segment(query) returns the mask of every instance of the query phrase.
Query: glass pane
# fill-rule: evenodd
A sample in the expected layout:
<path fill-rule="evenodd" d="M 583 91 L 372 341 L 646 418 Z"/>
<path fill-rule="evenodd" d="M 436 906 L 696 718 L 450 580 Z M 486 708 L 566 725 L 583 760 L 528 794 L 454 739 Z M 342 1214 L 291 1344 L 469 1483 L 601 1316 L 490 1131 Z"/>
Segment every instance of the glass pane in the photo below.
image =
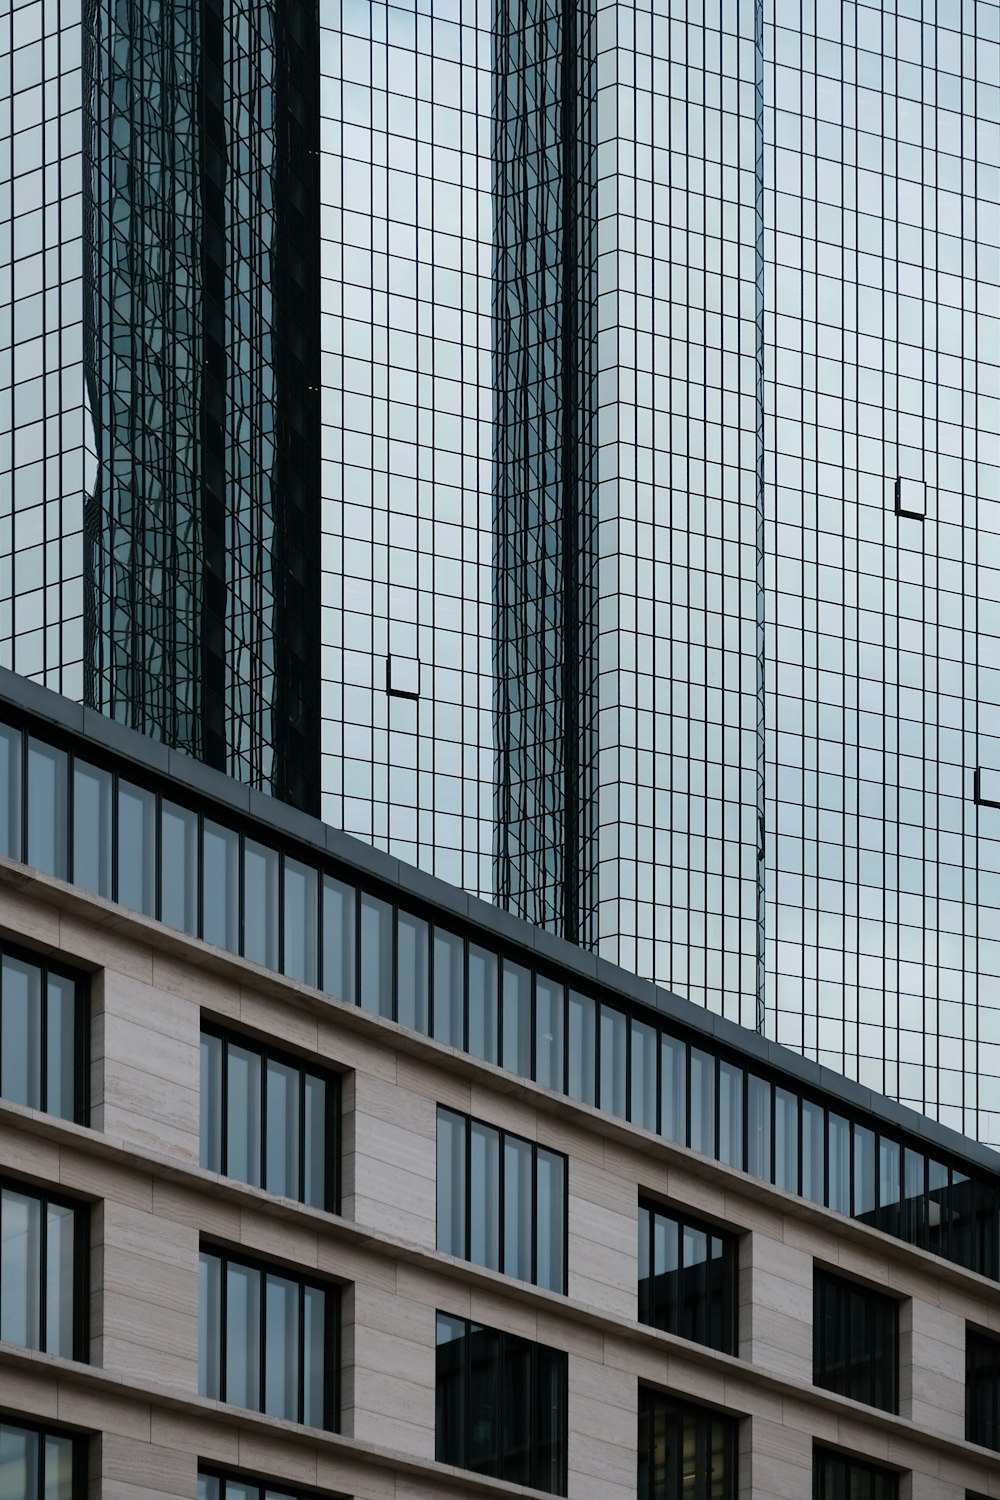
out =
<path fill-rule="evenodd" d="M 743 1137 L 743 1069 L 731 1063 L 720 1059 L 719 1070 L 719 1141 L 718 1150 L 719 1160 L 742 1171 L 744 1164 Z"/>
<path fill-rule="evenodd" d="M 707 1232 L 686 1224 L 681 1231 L 681 1253 L 683 1262 L 680 1325 L 678 1331 L 682 1336 L 701 1343 L 706 1342 L 708 1329 L 708 1262 L 709 1248 Z"/>
<path fill-rule="evenodd" d="M 463 1048 L 465 1042 L 464 1019 L 464 944 L 460 937 L 435 927 L 433 943 L 433 976 L 434 996 L 433 1033 L 436 1039 L 454 1047 Z"/>
<path fill-rule="evenodd" d="M 536 1029 L 535 1078 L 539 1084 L 559 1092 L 564 1089 L 563 1068 L 565 993 L 563 986 L 539 975 L 536 979 Z"/>
<path fill-rule="evenodd" d="M 439 1107 L 437 1118 L 437 1250 L 465 1259 L 466 1255 L 466 1123 L 463 1118 Z"/>
<path fill-rule="evenodd" d="M 527 1281 L 532 1278 L 532 1254 L 534 1238 L 532 1164 L 533 1149 L 530 1143 L 508 1135 L 504 1142 L 504 1272 L 508 1275 Z"/>
<path fill-rule="evenodd" d="M 500 1253 L 500 1139 L 498 1130 L 472 1120 L 469 1131 L 470 1169 L 469 1258 L 475 1263 L 497 1270 L 501 1268 Z"/>
<path fill-rule="evenodd" d="M 13 1500 L 33 1500 L 38 1493 L 39 1475 L 39 1442 L 36 1434 L 7 1423 L 0 1423 L 0 1494 Z"/>
<path fill-rule="evenodd" d="M 261 1291 L 259 1270 L 230 1262 L 226 1269 L 226 1389 L 222 1398 L 228 1402 L 259 1411 L 261 1402 L 260 1378 L 261 1370 Z"/>
<path fill-rule="evenodd" d="M 299 1159 L 300 1127 L 300 1075 L 298 1069 L 270 1059 L 266 1067 L 266 1172 L 265 1185 L 268 1191 L 297 1199 L 300 1194 Z"/>
<path fill-rule="evenodd" d="M 0 853 L 18 861 L 22 859 L 21 798 L 22 752 L 22 733 L 6 725 L 0 725 Z"/>
<path fill-rule="evenodd" d="M 854 1193 L 853 1212 L 856 1217 L 871 1219 L 875 1209 L 875 1139 L 874 1132 L 859 1125 L 854 1125 Z"/>
<path fill-rule="evenodd" d="M 715 1156 L 715 1059 L 709 1054 L 693 1046 L 690 1050 L 691 1105 L 690 1110 L 690 1147 L 707 1156 Z"/>
<path fill-rule="evenodd" d="M 631 1085 L 630 1116 L 633 1123 L 652 1132 L 657 1129 L 657 1036 L 654 1028 L 633 1018 L 631 1022 Z"/>
<path fill-rule="evenodd" d="M 356 1003 L 356 900 L 354 888 L 328 876 L 323 877 L 323 987 L 326 992 L 350 1005 Z"/>
<path fill-rule="evenodd" d="M 532 1028 L 531 1005 L 531 974 L 526 968 L 504 960 L 503 969 L 502 1064 L 504 1068 L 524 1078 L 531 1078 L 531 1048 Z"/>
<path fill-rule="evenodd" d="M 558 1293 L 564 1293 L 566 1288 L 565 1251 L 566 1211 L 565 1182 L 565 1161 L 563 1157 L 540 1147 L 537 1152 L 537 1200 L 535 1205 L 536 1223 L 536 1280 L 538 1285 Z"/>
<path fill-rule="evenodd" d="M 308 1286 L 303 1289 L 304 1305 L 303 1396 L 303 1410 L 302 1421 L 307 1425 L 321 1428 L 326 1426 L 326 1325 L 327 1319 L 326 1292 L 320 1288 Z"/>
<path fill-rule="evenodd" d="M 438 1313 L 436 1320 L 436 1382 L 435 1423 L 436 1435 L 435 1456 L 437 1461 L 461 1467 L 466 1467 L 466 1358 L 467 1348 L 466 1325 L 464 1321 Z"/>
<path fill-rule="evenodd" d="M 274 970 L 278 969 L 278 878 L 279 864 L 277 851 L 246 838 L 244 846 L 244 956 L 252 961 Z"/>
<path fill-rule="evenodd" d="M 202 1033 L 201 1040 L 200 1080 L 200 1165 L 207 1170 L 221 1173 L 223 1169 L 222 1144 L 222 1093 L 223 1041 L 215 1035 Z"/>
<path fill-rule="evenodd" d="M 153 918 L 156 914 L 156 881 L 157 859 L 156 836 L 156 801 L 155 794 L 119 779 L 118 796 L 118 848 L 117 899 L 122 905 Z"/>
<path fill-rule="evenodd" d="M 43 1500 L 77 1500 L 74 1494 L 73 1445 L 71 1438 L 51 1435 L 46 1435 L 44 1441 L 44 1462 L 45 1466 Z M 0 1476 L 0 1494 L 3 1494 L 2 1481 Z"/>
<path fill-rule="evenodd" d="M 260 1055 L 230 1042 L 227 1049 L 227 1085 L 226 1158 L 224 1170 L 228 1176 L 253 1185 L 261 1186 L 261 1088 L 262 1072 Z"/>
<path fill-rule="evenodd" d="M 424 920 L 406 912 L 399 911 L 397 924 L 397 1021 L 402 1025 L 426 1035 L 429 1031 L 429 927 Z"/>
<path fill-rule="evenodd" d="M 0 1000 L 0 1090 L 4 1098 L 31 1108 L 41 1109 L 41 1079 L 42 1059 L 41 1036 L 41 973 L 38 967 L 4 954 L 2 960 L 2 996 Z"/>
<path fill-rule="evenodd" d="M 264 1409 L 268 1414 L 298 1421 L 299 1321 L 299 1287 L 294 1281 L 270 1274 L 266 1278 L 265 1302 L 266 1322 L 265 1336 L 266 1346 L 265 1394 Z"/>
<path fill-rule="evenodd" d="M 74 1353 L 74 1213 L 69 1207 L 49 1204 L 47 1208 L 45 1349 L 48 1353 L 72 1359 Z"/>
<path fill-rule="evenodd" d="M 205 941 L 234 953 L 239 952 L 239 837 L 232 830 L 205 819 L 204 828 L 203 934 Z"/>
<path fill-rule="evenodd" d="M 687 1048 L 685 1043 L 666 1034 L 661 1034 L 661 1133 L 666 1139 L 686 1145 L 687 1137 L 686 1110 L 686 1058 Z"/>
<path fill-rule="evenodd" d="M 600 1108 L 624 1119 L 626 1113 L 627 1023 L 625 1014 L 602 1003 L 600 1010 Z"/>
<path fill-rule="evenodd" d="M 316 870 L 286 856 L 284 863 L 284 934 L 283 973 L 308 985 L 316 985 L 318 968 L 318 876 Z"/>
<path fill-rule="evenodd" d="M 500 1335 L 494 1330 L 471 1324 L 469 1338 L 469 1400 L 468 1467 L 476 1472 L 496 1476 L 499 1469 L 499 1381 Z"/>
<path fill-rule="evenodd" d="M 828 1120 L 828 1207 L 846 1215 L 850 1215 L 850 1125 L 848 1120 L 830 1112 Z"/>
<path fill-rule="evenodd" d="M 220 1488 L 220 1481 L 217 1477 L 199 1474 L 198 1483 L 197 1500 L 223 1500 Z"/>
<path fill-rule="evenodd" d="M 567 1463 L 566 1444 L 567 1426 L 567 1359 L 565 1353 L 535 1345 L 537 1434 L 531 1485 L 554 1494 L 565 1494 Z"/>
<path fill-rule="evenodd" d="M 112 897 L 112 851 L 113 781 L 111 773 L 75 759 L 73 775 L 73 882 L 81 888 L 108 899 Z"/>
<path fill-rule="evenodd" d="M 163 922 L 177 930 L 192 934 L 197 934 L 198 892 L 198 819 L 195 812 L 164 800 L 161 811 L 161 914 Z"/>
<path fill-rule="evenodd" d="M 824 1119 L 822 1107 L 807 1100 L 802 1100 L 802 1195 L 815 1203 L 822 1205 L 825 1199 L 824 1140 Z"/>
<path fill-rule="evenodd" d="M 775 1088 L 775 1182 L 778 1187 L 790 1192 L 798 1193 L 798 1097 L 785 1089 Z"/>
<path fill-rule="evenodd" d="M 596 1004 L 591 997 L 571 991 L 568 997 L 568 1095 L 591 1106 L 596 1103 L 596 1054 L 597 1050 L 596 1031 Z"/>
<path fill-rule="evenodd" d="M 667 1331 L 678 1332 L 681 1325 L 680 1272 L 680 1226 L 674 1219 L 656 1213 L 653 1220 L 653 1284 L 651 1290 L 651 1320 L 654 1325 Z"/>
<path fill-rule="evenodd" d="M 0 1338 L 28 1348 L 40 1349 L 41 1238 L 42 1208 L 39 1200 L 4 1188 L 0 1194 L 0 1259 L 3 1265 L 0 1280 Z"/>
<path fill-rule="evenodd" d="M 468 1050 L 472 1055 L 491 1063 L 497 1063 L 498 1035 L 498 962 L 497 955 L 470 942 L 468 949 L 469 1012 L 468 1019 Z"/>
<path fill-rule="evenodd" d="M 878 1150 L 879 1162 L 878 1185 L 879 1206 L 876 1223 L 880 1229 L 896 1236 L 900 1235 L 901 1171 L 901 1150 L 899 1142 L 880 1135 Z"/>
<path fill-rule="evenodd" d="M 28 794 L 27 863 L 33 868 L 61 879 L 67 878 L 67 755 L 29 736 L 28 747 Z"/>
<path fill-rule="evenodd" d="M 502 1342 L 502 1371 L 500 1455 L 499 1477 L 511 1483 L 530 1486 L 532 1479 L 532 1381 L 533 1347 L 528 1341 L 507 1336 Z"/>
<path fill-rule="evenodd" d="M 76 1101 L 76 1036 L 77 1010 L 76 985 L 70 978 L 51 974 L 47 978 L 47 1025 L 45 1109 L 49 1113 L 71 1120 L 77 1118 Z"/>
<path fill-rule="evenodd" d="M 220 1375 L 221 1357 L 221 1264 L 218 1256 L 202 1251 L 199 1264 L 199 1394 L 212 1399 L 221 1399 Z"/>
<path fill-rule="evenodd" d="M 335 1206 L 328 1202 L 326 1179 L 327 1161 L 327 1087 L 324 1079 L 307 1074 L 305 1078 L 304 1182 L 303 1201 L 312 1206 L 322 1208 Z"/>
<path fill-rule="evenodd" d="M 747 1172 L 763 1181 L 770 1181 L 772 1176 L 771 1083 L 749 1074 L 747 1085 Z"/>
<path fill-rule="evenodd" d="M 386 902 L 363 893 L 361 899 L 361 1007 L 372 1014 L 392 1019 L 393 962 L 392 945 L 392 907 Z"/>

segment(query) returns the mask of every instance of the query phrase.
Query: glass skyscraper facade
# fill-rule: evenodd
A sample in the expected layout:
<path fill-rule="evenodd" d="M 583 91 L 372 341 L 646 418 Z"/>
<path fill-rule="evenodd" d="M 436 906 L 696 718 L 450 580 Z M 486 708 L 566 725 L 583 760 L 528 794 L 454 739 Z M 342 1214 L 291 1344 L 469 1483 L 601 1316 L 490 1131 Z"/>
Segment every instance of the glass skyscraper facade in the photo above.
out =
<path fill-rule="evenodd" d="M 304 806 L 321 805 L 324 819 L 980 1138 L 1000 1144 L 1000 942 L 992 932 L 1000 882 L 1000 169 L 1000 6 L 993 0 L 477 0 L 277 0 L 265 11 L 171 4 L 143 12 L 36 0 L 0 18 L 0 314 L 0 575 L 1 660 Z"/>

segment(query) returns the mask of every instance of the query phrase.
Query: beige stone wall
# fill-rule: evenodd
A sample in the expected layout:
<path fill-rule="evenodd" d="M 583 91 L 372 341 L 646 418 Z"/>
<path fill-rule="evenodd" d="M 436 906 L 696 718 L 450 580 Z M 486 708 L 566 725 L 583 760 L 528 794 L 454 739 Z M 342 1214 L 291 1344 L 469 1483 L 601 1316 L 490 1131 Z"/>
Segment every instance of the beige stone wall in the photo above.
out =
<path fill-rule="evenodd" d="M 740 1416 L 740 1500 L 808 1500 L 814 1439 L 889 1463 L 906 1472 L 905 1500 L 962 1500 L 967 1489 L 1000 1498 L 1000 1461 L 964 1444 L 964 1345 L 966 1321 L 1000 1331 L 1000 1289 L 879 1235 L 419 1038 L 48 882 L 29 878 L 0 888 L 0 933 L 93 969 L 92 1127 L 83 1130 L 0 1102 L 0 1168 L 7 1175 L 50 1184 L 91 1203 L 91 1365 L 77 1366 L 0 1345 L 0 1408 L 90 1432 L 91 1497 L 192 1500 L 198 1458 L 362 1500 L 525 1493 L 434 1465 L 434 1320 L 437 1309 L 492 1324 L 568 1351 L 569 1359 L 569 1494 L 573 1500 L 626 1500 L 635 1494 L 637 1390 L 643 1381 Z M 197 1392 L 197 1264 L 202 1239 L 343 1284 L 342 1433 L 322 1434 L 205 1401 Z M 344 1072 L 343 1215 L 323 1214 L 199 1170 L 199 1031 L 206 1016 Z M 435 1145 L 437 1104 L 446 1104 L 567 1153 L 570 1293 L 562 1298 L 436 1254 L 435 1245 Z M 740 1358 L 728 1358 L 641 1327 L 636 1314 L 636 1208 L 641 1193 L 678 1205 L 740 1235 Z M 901 1415 L 888 1417 L 812 1388 L 812 1276 L 816 1261 L 889 1290 L 902 1299 Z"/>

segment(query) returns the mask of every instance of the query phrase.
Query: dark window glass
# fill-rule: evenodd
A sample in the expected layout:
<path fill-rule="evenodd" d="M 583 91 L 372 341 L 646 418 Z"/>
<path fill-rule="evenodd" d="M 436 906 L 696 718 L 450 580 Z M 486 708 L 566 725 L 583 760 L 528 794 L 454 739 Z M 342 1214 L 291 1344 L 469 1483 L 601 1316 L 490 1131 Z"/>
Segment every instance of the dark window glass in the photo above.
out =
<path fill-rule="evenodd" d="M 21 791 L 22 769 L 22 732 L 0 724 L 0 854 L 18 860 L 22 859 L 22 798 Z"/>
<path fill-rule="evenodd" d="M 284 860 L 283 941 L 283 973 L 309 985 L 317 984 L 318 962 L 318 877 L 315 869 L 287 856 Z"/>
<path fill-rule="evenodd" d="M 336 1165 L 338 1158 L 339 1090 L 337 1077 L 308 1068 L 295 1059 L 269 1051 L 245 1039 L 205 1030 L 201 1038 L 201 1166 L 318 1208 L 336 1209 Z"/>
<path fill-rule="evenodd" d="M 28 747 L 27 865 L 48 874 L 63 879 L 67 878 L 67 780 L 68 774 L 66 753 L 29 736 Z"/>
<path fill-rule="evenodd" d="M 198 915 L 198 817 L 193 811 L 164 800 L 161 809 L 161 920 L 176 930 L 197 935 Z"/>
<path fill-rule="evenodd" d="M 117 898 L 120 903 L 147 916 L 154 917 L 156 913 L 156 875 L 157 871 L 156 802 L 155 794 L 118 778 L 118 829 Z"/>
<path fill-rule="evenodd" d="M 339 1367 L 338 1330 L 339 1289 L 292 1276 L 206 1248 L 200 1258 L 199 1359 L 199 1394 L 210 1398 L 332 1431 L 337 1427 L 336 1374 Z"/>
<path fill-rule="evenodd" d="M 567 1396 L 566 1354 L 513 1335 L 440 1313 L 437 1317 L 436 1449 L 437 1461 L 555 1494 L 566 1494 Z"/>
<path fill-rule="evenodd" d="M 631 1061 L 630 1120 L 638 1126 L 654 1133 L 657 1129 L 657 1034 L 653 1027 L 633 1018 L 630 1025 Z"/>
<path fill-rule="evenodd" d="M 205 819 L 203 831 L 204 848 L 203 895 L 203 937 L 207 942 L 234 953 L 239 953 L 239 837 L 234 831 Z"/>
<path fill-rule="evenodd" d="M 9 1182 L 0 1187 L 0 1339 L 25 1347 L 72 1359 L 86 1358 L 84 1326 L 86 1231 L 86 1209 Z"/>
<path fill-rule="evenodd" d="M 654 1204 L 641 1203 L 638 1212 L 639 1296 L 639 1321 L 727 1353 L 737 1352 L 736 1306 L 736 1281 L 738 1266 L 738 1238 Z"/>
<path fill-rule="evenodd" d="M 602 1003 L 600 1011 L 600 1101 L 602 1109 L 622 1118 L 626 1116 L 627 1035 L 627 1019 L 623 1012 Z"/>
<path fill-rule="evenodd" d="M 464 968 L 464 943 L 459 936 L 435 927 L 433 939 L 433 1034 L 437 1040 L 460 1049 L 465 1047 L 464 1002 L 465 987 Z"/>
<path fill-rule="evenodd" d="M 531 1078 L 531 1051 L 532 1029 L 531 998 L 531 974 L 528 969 L 505 960 L 503 964 L 502 1041 L 501 1061 L 504 1068 L 524 1078 Z"/>
<path fill-rule="evenodd" d="M 557 1292 L 565 1292 L 566 1186 L 566 1157 L 496 1127 L 439 1106 L 437 1148 L 437 1249 Z"/>
<path fill-rule="evenodd" d="M 966 1389 L 966 1440 L 1000 1452 L 1000 1341 L 972 1329 L 967 1329 Z"/>
<path fill-rule="evenodd" d="M 903 1199 L 901 1208 L 902 1218 L 902 1237 L 910 1243 L 923 1246 L 927 1214 L 926 1207 L 926 1160 L 922 1153 L 906 1147 L 903 1152 Z"/>
<path fill-rule="evenodd" d="M 468 1051 L 474 1056 L 491 1063 L 497 1063 L 498 1033 L 498 962 L 497 955 L 470 942 L 468 949 Z"/>
<path fill-rule="evenodd" d="M 86 1121 L 87 981 L 58 973 L 24 955 L 5 950 L 0 953 L 0 1096 L 13 1102 L 80 1123 Z"/>
<path fill-rule="evenodd" d="M 389 903 L 362 893 L 361 904 L 361 1007 L 370 1013 L 391 1019 L 393 1014 L 392 998 L 393 984 L 393 913 Z"/>
<path fill-rule="evenodd" d="M 76 757 L 73 769 L 73 883 L 82 888 L 109 900 L 112 896 L 113 779 L 111 773 L 88 764 Z"/>
<path fill-rule="evenodd" d="M 679 1402 L 657 1392 L 639 1388 L 639 1411 L 638 1500 L 674 1500 L 682 1495 L 685 1500 L 736 1500 L 737 1426 L 735 1421 L 711 1410 Z"/>
<path fill-rule="evenodd" d="M 0 1496 L 14 1500 L 83 1500 L 86 1493 L 85 1446 L 83 1441 L 65 1434 L 0 1418 Z"/>
<path fill-rule="evenodd" d="M 560 984 L 544 976 L 536 976 L 535 1018 L 536 1034 L 535 1079 L 540 1084 L 560 1093 L 564 1087 L 565 988 Z"/>
<path fill-rule="evenodd" d="M 349 1004 L 356 1004 L 356 894 L 354 888 L 329 876 L 323 877 L 323 987 L 326 992 Z"/>
<path fill-rule="evenodd" d="M 568 1093 L 570 1097 L 589 1105 L 596 1105 L 596 1004 L 591 997 L 571 991 L 568 998 Z"/>
<path fill-rule="evenodd" d="M 274 970 L 278 969 L 279 861 L 277 851 L 247 839 L 244 846 L 244 934 L 243 953 L 246 958 Z"/>
<path fill-rule="evenodd" d="M 397 1019 L 400 1024 L 427 1036 L 430 1030 L 429 989 L 430 936 L 427 921 L 400 910 L 397 923 Z"/>
<path fill-rule="evenodd" d="M 817 1269 L 814 1280 L 814 1384 L 838 1394 L 890 1412 L 898 1412 L 899 1326 L 898 1303 L 888 1295 Z"/>
<path fill-rule="evenodd" d="M 817 1448 L 814 1452 L 814 1469 L 813 1500 L 898 1500 L 898 1475 L 876 1465 Z"/>

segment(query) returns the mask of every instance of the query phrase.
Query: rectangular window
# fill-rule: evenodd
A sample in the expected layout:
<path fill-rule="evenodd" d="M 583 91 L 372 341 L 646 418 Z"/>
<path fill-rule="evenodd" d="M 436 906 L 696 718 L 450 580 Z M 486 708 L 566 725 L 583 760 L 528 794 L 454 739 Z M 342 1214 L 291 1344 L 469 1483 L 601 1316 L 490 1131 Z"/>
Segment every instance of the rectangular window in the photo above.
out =
<path fill-rule="evenodd" d="M 73 763 L 73 884 L 107 899 L 112 899 L 112 880 L 113 778 L 111 772 L 92 766 L 77 757 Z"/>
<path fill-rule="evenodd" d="M 84 1206 L 39 1193 L 9 1181 L 0 1186 L 0 1339 L 28 1348 L 71 1359 L 86 1359 L 86 1284 L 87 1210 Z"/>
<path fill-rule="evenodd" d="M 357 901 L 354 888 L 326 874 L 323 879 L 323 988 L 327 993 L 348 1004 L 356 1003 L 356 959 L 357 955 L 356 918 Z"/>
<path fill-rule="evenodd" d="M 560 1293 L 566 1292 L 566 1157 L 493 1126 L 439 1106 L 437 1161 L 437 1248 L 442 1251 Z"/>
<path fill-rule="evenodd" d="M 966 1387 L 966 1437 L 968 1441 L 996 1451 L 1000 1451 L 1000 1341 L 972 1329 L 967 1329 Z"/>
<path fill-rule="evenodd" d="M 817 1386 L 889 1412 L 898 1412 L 899 1328 L 898 1301 L 875 1290 L 817 1269 L 814 1278 L 814 1381 Z"/>
<path fill-rule="evenodd" d="M 336 1211 L 339 1152 L 339 1080 L 336 1075 L 310 1068 L 294 1058 L 279 1054 L 239 1036 L 203 1029 L 201 1039 L 201 1137 L 200 1166 L 319 1208 Z"/>
<path fill-rule="evenodd" d="M 638 1500 L 672 1500 L 683 1495 L 684 1500 L 735 1500 L 737 1492 L 737 1422 L 712 1410 L 676 1401 L 658 1392 L 640 1388 L 639 1396 Z"/>
<path fill-rule="evenodd" d="M 22 839 L 22 797 L 21 793 L 23 740 L 21 732 L 6 725 L 0 725 L 0 854 L 19 861 L 23 858 Z"/>
<path fill-rule="evenodd" d="M 361 899 L 361 1007 L 370 1013 L 389 1019 L 393 1018 L 393 911 L 389 903 L 363 893 Z"/>
<path fill-rule="evenodd" d="M 28 742 L 27 865 L 63 880 L 67 878 L 67 844 L 68 758 L 66 753 L 30 736 Z"/>
<path fill-rule="evenodd" d="M 737 1350 L 736 1283 L 738 1267 L 738 1237 L 650 1203 L 640 1203 L 638 1217 L 639 1321 L 732 1355 Z"/>
<path fill-rule="evenodd" d="M 490 1063 L 498 1063 L 498 958 L 495 954 L 470 942 L 468 946 L 468 1050 L 472 1055 Z"/>
<path fill-rule="evenodd" d="M 339 1288 L 295 1276 L 207 1248 L 200 1255 L 199 1332 L 199 1395 L 326 1430 L 337 1430 L 337 1401 Z"/>
<path fill-rule="evenodd" d="M 117 899 L 122 905 L 149 917 L 156 916 L 157 835 L 156 798 L 152 792 L 118 778 L 118 830 Z"/>
<path fill-rule="evenodd" d="M 397 921 L 397 1019 L 400 1025 L 427 1035 L 430 1029 L 429 995 L 430 934 L 427 921 L 400 909 Z"/>
<path fill-rule="evenodd" d="M 817 1448 L 814 1452 L 813 1500 L 898 1500 L 898 1478 L 897 1474 L 865 1461 Z"/>
<path fill-rule="evenodd" d="M 198 919 L 198 816 L 193 811 L 164 800 L 161 809 L 161 918 L 164 923 L 180 931 L 196 935 Z"/>
<path fill-rule="evenodd" d="M 315 1492 L 305 1492 L 287 1485 L 249 1479 L 243 1476 L 228 1475 L 220 1471 L 199 1470 L 198 1479 L 197 1500 L 308 1500 Z"/>
<path fill-rule="evenodd" d="M 284 860 L 283 939 L 283 973 L 308 985 L 315 985 L 317 980 L 318 912 L 318 878 L 316 870 L 286 855 Z"/>
<path fill-rule="evenodd" d="M 87 1123 L 88 1017 L 88 988 L 85 978 L 61 973 L 23 953 L 6 949 L 0 951 L 0 1098 L 79 1123 Z"/>
<path fill-rule="evenodd" d="M 436 1404 L 436 1457 L 439 1462 L 558 1495 L 567 1494 L 567 1359 L 564 1353 L 504 1332 L 438 1312 L 437 1319 Z"/>
<path fill-rule="evenodd" d="M 273 970 L 278 970 L 279 900 L 279 861 L 277 851 L 246 838 L 244 842 L 244 934 L 243 953 L 246 958 Z"/>
<path fill-rule="evenodd" d="M 18 1500 L 84 1500 L 86 1493 L 86 1445 L 84 1440 L 54 1430 L 0 1417 L 0 1496 L 14 1497 Z"/>
<path fill-rule="evenodd" d="M 240 908 L 239 895 L 239 836 L 235 831 L 206 819 L 203 828 L 203 936 L 205 941 L 233 953 L 239 953 Z"/>

